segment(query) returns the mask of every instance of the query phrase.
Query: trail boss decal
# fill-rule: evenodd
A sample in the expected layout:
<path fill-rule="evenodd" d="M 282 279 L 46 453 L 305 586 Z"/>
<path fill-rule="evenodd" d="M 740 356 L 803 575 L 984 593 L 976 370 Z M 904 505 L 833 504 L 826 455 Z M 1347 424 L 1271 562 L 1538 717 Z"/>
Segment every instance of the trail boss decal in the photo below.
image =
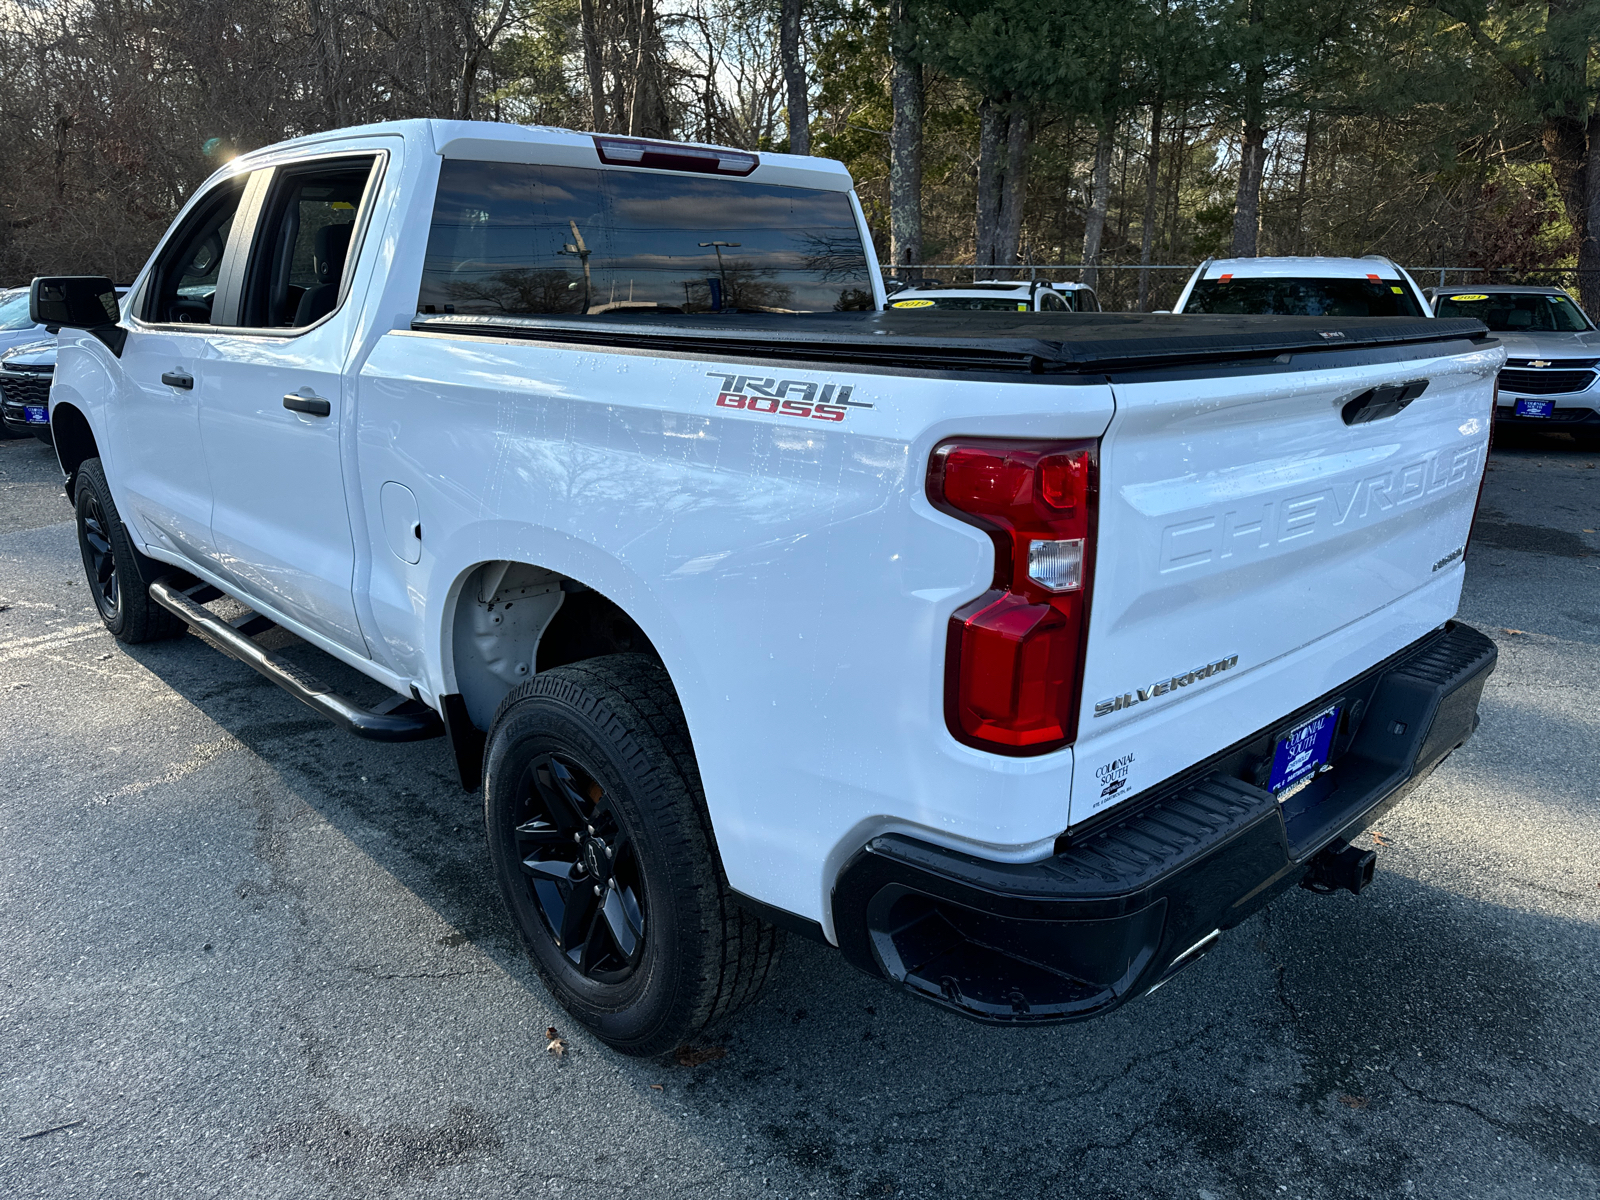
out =
<path fill-rule="evenodd" d="M 1146 687 L 1098 702 L 1094 706 L 1094 718 L 1102 717 L 1145 701 L 1175 692 L 1185 686 L 1235 667 L 1238 661 L 1238 655 L 1232 655 L 1179 675 L 1158 681 Z"/>
<path fill-rule="evenodd" d="M 737 409 L 756 415 L 773 415 L 841 422 L 851 409 L 872 409 L 873 404 L 852 400 L 853 386 L 830 383 L 819 385 L 812 381 L 779 379 L 741 374 L 708 372 L 706 376 L 723 381 L 716 402 L 717 407 Z"/>

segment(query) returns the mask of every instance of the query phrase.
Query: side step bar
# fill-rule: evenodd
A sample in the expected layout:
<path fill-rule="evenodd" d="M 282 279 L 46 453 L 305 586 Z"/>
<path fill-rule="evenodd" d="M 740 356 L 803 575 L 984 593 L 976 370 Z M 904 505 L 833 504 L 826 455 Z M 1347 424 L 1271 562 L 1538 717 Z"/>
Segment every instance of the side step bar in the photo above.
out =
<path fill-rule="evenodd" d="M 183 621 L 211 645 L 252 668 L 313 709 L 357 736 L 377 741 L 396 742 L 423 740 L 444 736 L 445 728 L 438 714 L 420 702 L 398 695 L 371 710 L 360 707 L 333 692 L 327 685 L 298 666 L 256 644 L 250 637 L 274 626 L 270 620 L 255 613 L 235 625 L 203 608 L 202 603 L 224 594 L 206 583 L 183 590 L 168 577 L 148 585 L 151 598 Z"/>

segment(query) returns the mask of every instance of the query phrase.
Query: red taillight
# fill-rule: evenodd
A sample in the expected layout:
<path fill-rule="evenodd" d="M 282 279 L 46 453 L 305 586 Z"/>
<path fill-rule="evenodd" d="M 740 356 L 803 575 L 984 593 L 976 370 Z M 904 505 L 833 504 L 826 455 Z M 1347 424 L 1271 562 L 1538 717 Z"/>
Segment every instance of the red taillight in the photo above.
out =
<path fill-rule="evenodd" d="M 950 731 L 964 743 L 1000 753 L 1022 755 L 1047 753 L 1070 743 L 1076 734 L 1094 547 L 1096 442 L 961 441 L 939 445 L 930 462 L 928 496 L 938 508 L 989 532 L 996 546 L 996 571 L 992 589 L 952 614 L 947 650 L 946 709 Z"/>

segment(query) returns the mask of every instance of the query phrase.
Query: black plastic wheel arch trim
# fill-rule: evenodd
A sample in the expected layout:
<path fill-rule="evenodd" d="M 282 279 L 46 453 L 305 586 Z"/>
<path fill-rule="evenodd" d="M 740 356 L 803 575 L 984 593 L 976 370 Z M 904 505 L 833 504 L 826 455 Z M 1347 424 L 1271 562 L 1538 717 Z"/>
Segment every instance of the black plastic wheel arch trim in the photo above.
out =
<path fill-rule="evenodd" d="M 1403 798 L 1476 729 L 1478 699 L 1497 658 L 1494 644 L 1477 630 L 1451 622 L 1329 695 L 1362 694 L 1364 714 L 1342 737 L 1343 753 L 1330 771 L 1289 805 L 1239 773 L 1236 750 L 1217 756 L 1218 771 L 1186 777 L 1083 835 L 1063 842 L 1049 859 L 1018 864 L 989 861 L 896 834 L 872 839 L 845 865 L 833 891 L 833 921 L 841 950 L 853 965 L 898 984 L 920 998 L 988 1024 L 1053 1023 L 1094 1017 L 1160 985 L 1215 944 L 1212 934 L 1232 928 L 1299 881 L 1319 853 L 1358 832 Z M 1260 732 L 1270 748 L 1282 722 Z"/>
<path fill-rule="evenodd" d="M 165 578 L 149 585 L 150 597 L 182 620 L 216 648 L 247 665 L 314 710 L 357 736 L 376 741 L 397 742 L 425 740 L 442 736 L 446 730 L 438 714 L 408 697 L 400 697 L 392 710 L 388 702 L 377 710 L 363 708 L 339 695 L 309 672 L 264 648 L 183 593 L 176 582 Z"/>

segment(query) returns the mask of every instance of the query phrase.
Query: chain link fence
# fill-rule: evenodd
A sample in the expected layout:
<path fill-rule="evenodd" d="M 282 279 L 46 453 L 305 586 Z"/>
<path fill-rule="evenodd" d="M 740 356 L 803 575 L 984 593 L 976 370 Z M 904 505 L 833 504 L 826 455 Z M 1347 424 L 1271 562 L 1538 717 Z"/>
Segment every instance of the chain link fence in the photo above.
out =
<path fill-rule="evenodd" d="M 1101 264 L 1096 270 L 1095 292 L 1104 311 L 1136 311 L 1141 272 L 1149 272 L 1146 311 L 1171 309 L 1198 264 Z M 904 267 L 882 266 L 885 279 L 898 278 L 911 282 L 935 280 L 955 287 L 981 280 L 1012 280 L 1085 283 L 1086 264 L 1017 264 L 1008 268 L 945 263 Z M 1459 287 L 1475 283 L 1505 283 L 1561 286 L 1577 297 L 1577 271 L 1569 269 L 1524 270 L 1451 266 L 1407 267 L 1407 271 L 1420 287 Z"/>

